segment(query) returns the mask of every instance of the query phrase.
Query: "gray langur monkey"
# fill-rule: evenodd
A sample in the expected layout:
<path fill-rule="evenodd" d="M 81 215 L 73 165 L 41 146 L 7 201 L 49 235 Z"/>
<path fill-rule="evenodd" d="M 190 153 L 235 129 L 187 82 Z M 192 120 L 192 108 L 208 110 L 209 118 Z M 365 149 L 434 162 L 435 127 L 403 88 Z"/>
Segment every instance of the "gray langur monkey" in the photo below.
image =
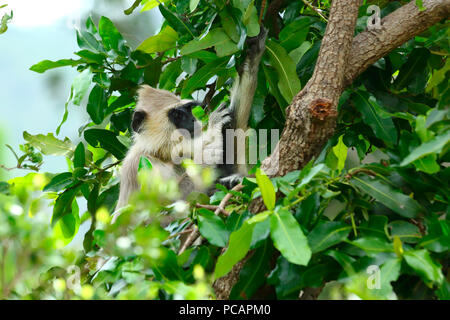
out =
<path fill-rule="evenodd" d="M 192 158 L 195 152 L 200 152 L 206 159 L 202 165 L 211 166 L 217 169 L 219 176 L 219 183 L 227 185 L 236 184 L 247 172 L 246 166 L 240 165 L 226 164 L 225 158 L 227 152 L 239 153 L 239 150 L 227 150 L 225 140 L 225 130 L 229 128 L 246 130 L 257 82 L 257 77 L 260 61 L 265 48 L 265 40 L 268 32 L 261 26 L 261 33 L 256 37 L 247 39 L 247 54 L 234 82 L 230 98 L 230 108 L 223 104 L 210 114 L 207 130 L 202 131 L 201 122 L 192 115 L 192 108 L 202 103 L 196 101 L 181 99 L 169 91 L 157 89 L 144 85 L 138 91 L 138 100 L 132 120 L 133 138 L 133 144 L 124 159 L 120 174 L 120 193 L 117 208 L 125 207 L 132 192 L 139 188 L 137 176 L 140 158 L 145 157 L 150 160 L 153 170 L 158 170 L 163 178 L 176 178 L 179 182 L 180 190 L 184 198 L 196 188 L 186 175 L 183 167 L 179 164 L 174 163 L 173 157 L 179 155 L 185 158 Z M 176 132 L 180 132 L 180 140 L 174 139 Z"/>

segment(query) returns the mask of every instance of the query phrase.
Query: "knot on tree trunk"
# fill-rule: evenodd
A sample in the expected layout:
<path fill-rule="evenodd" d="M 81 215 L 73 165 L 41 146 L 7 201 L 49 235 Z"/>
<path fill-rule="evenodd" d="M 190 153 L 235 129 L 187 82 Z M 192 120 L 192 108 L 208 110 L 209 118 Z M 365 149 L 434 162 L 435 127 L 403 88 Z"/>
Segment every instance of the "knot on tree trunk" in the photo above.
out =
<path fill-rule="evenodd" d="M 334 108 L 333 103 L 331 100 L 323 98 L 319 98 L 312 101 L 309 107 L 309 110 L 313 118 L 315 118 L 323 121 L 324 120 L 329 117 L 336 117 L 337 115 L 337 111 L 335 107 Z"/>

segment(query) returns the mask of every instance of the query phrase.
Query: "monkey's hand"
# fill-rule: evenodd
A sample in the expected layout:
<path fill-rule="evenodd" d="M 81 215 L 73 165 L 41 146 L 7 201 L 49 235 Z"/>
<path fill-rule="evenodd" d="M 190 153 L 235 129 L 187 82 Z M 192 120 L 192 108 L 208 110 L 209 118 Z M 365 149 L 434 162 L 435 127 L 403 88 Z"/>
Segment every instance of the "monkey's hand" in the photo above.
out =
<path fill-rule="evenodd" d="M 232 114 L 233 114 L 231 109 L 227 107 L 227 104 L 223 103 L 215 110 L 211 113 L 209 117 L 208 130 L 212 129 L 212 130 L 221 132 L 223 127 L 224 127 L 231 123 L 232 119 Z"/>
<path fill-rule="evenodd" d="M 223 129 L 224 129 L 230 126 L 232 119 L 232 110 L 228 108 L 226 104 L 222 104 L 216 110 L 211 113 L 209 118 L 208 129 L 204 135 L 203 146 L 203 160 L 204 164 L 210 165 L 214 165 L 222 164 L 223 160 L 223 154 L 224 150 L 223 141 Z"/>
<path fill-rule="evenodd" d="M 247 38 L 246 42 L 247 42 L 248 47 L 247 52 L 247 54 L 250 60 L 255 60 L 259 61 L 265 49 L 265 43 L 268 32 L 269 31 L 262 26 L 260 28 L 260 32 L 258 36 Z"/>

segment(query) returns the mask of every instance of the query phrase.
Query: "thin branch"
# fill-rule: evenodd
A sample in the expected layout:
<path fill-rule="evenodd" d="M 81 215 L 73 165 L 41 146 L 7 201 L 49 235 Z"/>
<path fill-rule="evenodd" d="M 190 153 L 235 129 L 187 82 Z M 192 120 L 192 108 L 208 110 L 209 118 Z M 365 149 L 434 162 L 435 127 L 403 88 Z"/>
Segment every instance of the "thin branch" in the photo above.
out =
<path fill-rule="evenodd" d="M 195 242 L 200 235 L 200 234 L 197 227 L 194 227 L 190 234 L 186 240 L 183 244 L 178 253 L 180 255 L 191 245 Z"/>
<path fill-rule="evenodd" d="M 186 240 L 181 247 L 178 253 L 179 255 L 183 253 L 186 249 L 194 243 L 200 235 L 200 234 L 197 227 L 194 227 L 190 234 Z M 233 195 L 233 193 L 229 192 L 224 197 L 215 211 L 216 216 L 217 215 L 225 211 L 226 212 L 224 208 Z M 237 192 L 241 190 L 245 186 L 241 184 L 238 184 L 229 191 L 235 191 Z"/>
<path fill-rule="evenodd" d="M 266 8 L 266 0 L 262 0 L 259 19 L 259 24 L 261 25 L 262 20 L 264 15 L 264 12 Z"/>
<path fill-rule="evenodd" d="M 315 12 L 326 22 L 328 22 L 327 18 L 322 14 L 320 9 L 314 6 L 306 0 L 302 0 L 303 3 Z"/>
<path fill-rule="evenodd" d="M 210 205 L 196 203 L 196 207 L 200 208 L 204 208 L 212 211 L 216 211 L 218 209 L 221 211 L 218 213 L 221 213 L 226 216 L 229 216 L 229 213 L 225 210 L 221 208 L 217 205 Z"/>
<path fill-rule="evenodd" d="M 222 211 L 224 211 L 228 201 L 232 198 L 233 194 L 234 193 L 228 192 L 221 201 L 218 207 L 215 212 L 216 216 L 217 215 Z M 244 188 L 244 185 L 240 184 L 239 184 L 235 186 L 230 190 L 233 191 L 238 192 Z"/>
<path fill-rule="evenodd" d="M 202 104 L 207 107 L 208 110 L 210 107 L 210 103 L 216 91 L 216 88 L 217 80 L 212 83 L 206 86 L 208 89 L 208 91 L 203 100 Z"/>

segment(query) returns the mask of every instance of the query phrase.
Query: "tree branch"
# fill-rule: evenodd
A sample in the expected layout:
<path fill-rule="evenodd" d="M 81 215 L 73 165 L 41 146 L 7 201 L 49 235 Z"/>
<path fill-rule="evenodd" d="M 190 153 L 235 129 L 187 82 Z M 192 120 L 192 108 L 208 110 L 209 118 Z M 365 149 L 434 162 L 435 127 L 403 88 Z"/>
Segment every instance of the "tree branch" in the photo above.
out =
<path fill-rule="evenodd" d="M 402 44 L 450 15 L 450 0 L 423 0 L 424 11 L 419 11 L 413 0 L 382 19 L 380 30 L 367 30 L 353 38 L 354 27 L 360 0 L 334 0 L 332 4 L 327 27 L 322 43 L 313 76 L 302 90 L 294 98 L 287 110 L 287 121 L 280 140 L 272 154 L 264 160 L 261 167 L 266 172 L 273 176 L 283 175 L 290 171 L 300 169 L 314 157 L 319 154 L 326 141 L 333 135 L 337 116 L 336 107 L 342 91 L 360 74 L 372 64 Z M 244 258 L 232 268 L 229 274 L 217 280 L 214 285 L 217 297 L 223 299 L 228 298 L 232 288 L 239 278 L 239 273 L 248 258 Z M 251 211 L 255 213 L 264 210 L 262 201 L 255 199 L 251 205 Z M 249 252 L 248 257 L 253 253 Z"/>
<path fill-rule="evenodd" d="M 423 6 L 427 9 L 420 12 L 414 0 L 401 7 L 382 19 L 380 29 L 368 30 L 360 33 L 354 38 L 351 51 L 345 71 L 345 86 L 350 85 L 354 79 L 375 62 L 386 55 L 390 52 L 410 39 L 426 30 L 441 20 L 447 18 L 450 14 L 450 0 L 423 0 Z"/>
<path fill-rule="evenodd" d="M 334 131 L 337 116 L 336 107 L 343 88 L 344 75 L 346 59 L 350 50 L 359 7 L 361 0 L 341 0 L 332 2 L 329 19 L 313 75 L 306 86 L 294 99 L 287 111 L 287 122 L 281 138 L 275 149 L 274 154 L 263 162 L 262 167 L 264 171 L 282 175 L 303 163 L 305 159 L 317 153 L 326 140 L 331 136 Z M 235 265 L 230 273 L 214 282 L 214 287 L 217 297 L 223 299 L 228 297 L 232 287 L 238 280 L 240 271 L 245 263 L 245 259 Z M 250 208 L 253 211 L 259 212 L 263 207 L 262 201 L 253 201 Z M 247 256 L 251 255 L 251 251 Z"/>

